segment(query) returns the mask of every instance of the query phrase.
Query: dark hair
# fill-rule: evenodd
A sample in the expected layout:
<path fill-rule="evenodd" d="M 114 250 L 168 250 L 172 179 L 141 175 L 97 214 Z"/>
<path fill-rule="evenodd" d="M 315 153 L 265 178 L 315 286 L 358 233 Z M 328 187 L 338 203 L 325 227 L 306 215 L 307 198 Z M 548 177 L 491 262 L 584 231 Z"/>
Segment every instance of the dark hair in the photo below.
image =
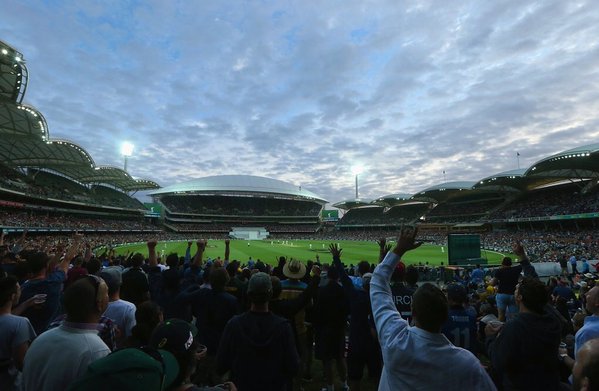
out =
<path fill-rule="evenodd" d="M 544 311 L 543 308 L 547 303 L 549 299 L 549 295 L 545 285 L 540 280 L 527 277 L 524 277 L 520 283 L 518 289 L 519 294 L 522 298 L 522 303 L 530 310 L 541 315 Z"/>
<path fill-rule="evenodd" d="M 405 277 L 405 281 L 410 285 L 414 285 L 418 282 L 419 278 L 419 275 L 418 270 L 413 266 L 411 265 L 406 268 Z"/>
<path fill-rule="evenodd" d="M 329 267 L 329 269 L 327 271 L 327 278 L 334 281 L 338 280 L 340 276 L 339 272 L 336 267 Z"/>
<path fill-rule="evenodd" d="M 42 252 L 36 252 L 28 255 L 27 259 L 27 263 L 29 267 L 29 272 L 33 274 L 37 274 L 48 266 L 49 259 L 46 253 Z"/>
<path fill-rule="evenodd" d="M 511 257 L 505 256 L 502 260 L 502 265 L 506 266 L 510 266 L 512 265 L 512 261 Z"/>
<path fill-rule="evenodd" d="M 98 273 L 102 267 L 102 264 L 100 260 L 96 258 L 92 258 L 87 262 L 86 267 L 88 274 L 94 275 Z"/>
<path fill-rule="evenodd" d="M 370 272 L 370 265 L 368 261 L 361 261 L 358 263 L 358 267 L 357 267 L 359 275 L 362 275 L 367 273 Z"/>
<path fill-rule="evenodd" d="M 166 258 L 166 265 L 170 267 L 169 268 L 173 269 L 177 269 L 179 265 L 179 258 L 177 253 L 170 253 Z"/>
<path fill-rule="evenodd" d="M 441 327 L 448 317 L 448 303 L 445 294 L 436 286 L 430 283 L 425 283 L 416 290 L 412 299 L 412 305 L 414 316 L 417 320 L 422 328 L 431 332 L 439 332 Z"/>
<path fill-rule="evenodd" d="M 130 343 L 131 347 L 147 345 L 153 331 L 160 322 L 160 315 L 162 311 L 161 307 L 157 304 L 151 301 L 146 301 L 137 306 L 135 314 L 136 324 L 132 329 L 132 339 L 135 343 Z"/>
<path fill-rule="evenodd" d="M 211 286 L 214 291 L 223 291 L 225 287 L 229 280 L 229 274 L 224 268 L 220 267 L 213 267 L 210 273 L 209 277 Z"/>
<path fill-rule="evenodd" d="M 144 262 L 144 258 L 142 254 L 138 253 L 136 253 L 131 259 L 131 266 L 134 267 L 140 267 L 142 266 Z"/>
<path fill-rule="evenodd" d="M 97 295 L 96 288 L 90 278 L 82 278 L 70 284 L 64 292 L 64 307 L 69 321 L 82 323 L 86 321 L 90 315 L 94 314 L 98 310 L 96 309 Z"/>
<path fill-rule="evenodd" d="M 4 305 L 10 300 L 13 294 L 17 293 L 17 278 L 11 275 L 7 275 L 9 276 L 4 276 L 0 278 L 0 306 Z"/>
<path fill-rule="evenodd" d="M 234 278 L 237 273 L 237 271 L 239 267 L 239 262 L 237 261 L 232 261 L 227 264 L 226 269 L 227 273 L 228 273 L 230 278 Z"/>

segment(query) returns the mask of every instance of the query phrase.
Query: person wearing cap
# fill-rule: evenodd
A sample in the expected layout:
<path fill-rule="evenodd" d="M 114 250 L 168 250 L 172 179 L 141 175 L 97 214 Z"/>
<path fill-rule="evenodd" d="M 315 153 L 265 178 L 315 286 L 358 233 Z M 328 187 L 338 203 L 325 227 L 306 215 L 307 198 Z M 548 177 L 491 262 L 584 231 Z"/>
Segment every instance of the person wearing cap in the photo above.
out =
<path fill-rule="evenodd" d="M 45 332 L 33 341 L 25 357 L 23 372 L 23 391 L 41 391 L 64 390 L 75 380 L 84 374 L 89 364 L 109 354 L 111 349 L 98 337 L 97 324 L 108 303 L 108 288 L 101 278 L 94 276 L 87 276 L 73 283 L 64 291 L 64 306 L 67 316 L 66 321 L 58 327 Z"/>
<path fill-rule="evenodd" d="M 585 308 L 589 315 L 584 320 L 584 324 L 582 328 L 576 332 L 575 339 L 575 350 L 574 348 L 575 357 L 577 357 L 577 353 L 584 343 L 595 338 L 599 338 L 599 285 L 596 285 L 585 294 L 586 301 Z"/>
<path fill-rule="evenodd" d="M 429 283 L 422 284 L 413 295 L 412 310 L 415 325 L 411 327 L 396 309 L 390 287 L 390 280 L 394 269 L 402 256 L 409 251 L 418 248 L 422 243 L 416 242 L 417 228 L 404 228 L 400 232 L 396 245 L 376 268 L 373 274 L 370 285 L 370 295 L 374 320 L 381 347 L 384 364 L 378 390 L 496 390 L 495 386 L 478 359 L 469 351 L 452 345 L 441 332 L 441 328 L 447 318 L 448 309 L 446 297 L 438 287 Z"/>
<path fill-rule="evenodd" d="M 108 287 L 109 301 L 108 306 L 103 315 L 113 320 L 116 324 L 119 331 L 116 343 L 118 348 L 124 346 L 124 342 L 131 336 L 131 329 L 136 325 L 135 314 L 136 308 L 134 304 L 120 298 L 121 276 L 121 272 L 115 268 L 105 268 L 100 273 L 100 277 L 104 280 Z"/>
<path fill-rule="evenodd" d="M 105 391 L 109 390 L 144 391 L 154 390 L 159 391 L 169 391 L 180 372 L 177 360 L 172 353 L 162 349 L 158 350 L 146 346 L 142 347 L 121 349 L 95 361 L 88 365 L 85 373 L 67 388 L 59 388 L 69 391 Z"/>
<path fill-rule="evenodd" d="M 219 373 L 224 374 L 230 370 L 230 378 L 240 391 L 249 390 L 285 390 L 290 386 L 292 379 L 299 367 L 299 359 L 289 321 L 284 318 L 275 315 L 269 311 L 269 302 L 273 293 L 271 277 L 267 273 L 259 272 L 251 276 L 248 286 L 247 294 L 251 304 L 250 310 L 231 319 L 225 327 L 217 353 L 217 369 Z"/>
<path fill-rule="evenodd" d="M 179 319 L 168 319 L 157 326 L 152 335 L 149 342 L 149 346 L 153 348 L 168 351 L 174 356 L 177 361 L 179 369 L 177 376 L 170 384 L 168 390 L 173 391 L 216 391 L 225 389 L 232 390 L 237 390 L 233 382 L 227 382 L 224 388 L 219 386 L 213 387 L 199 387 L 190 381 L 196 369 L 196 364 L 198 359 L 202 359 L 206 353 L 206 347 L 199 344 L 197 337 L 199 332 L 196 327 L 189 323 Z"/>
<path fill-rule="evenodd" d="M 476 344 L 477 338 L 476 315 L 466 310 L 465 305 L 468 299 L 466 289 L 463 285 L 456 283 L 451 283 L 446 288 L 446 292 L 449 308 L 447 321 L 443 324 L 442 333 L 455 345 L 468 350 L 475 354 L 478 350 Z"/>

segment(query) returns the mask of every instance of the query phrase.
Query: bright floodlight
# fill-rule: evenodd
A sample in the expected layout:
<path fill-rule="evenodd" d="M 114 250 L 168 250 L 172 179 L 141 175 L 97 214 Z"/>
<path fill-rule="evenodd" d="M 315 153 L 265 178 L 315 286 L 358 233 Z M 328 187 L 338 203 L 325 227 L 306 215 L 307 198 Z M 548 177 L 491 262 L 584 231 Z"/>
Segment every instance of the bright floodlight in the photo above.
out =
<path fill-rule="evenodd" d="M 132 156 L 134 148 L 134 146 L 132 143 L 128 142 L 124 142 L 121 147 L 121 154 L 124 156 Z"/>
<path fill-rule="evenodd" d="M 361 165 L 355 165 L 351 167 L 351 171 L 353 175 L 358 175 L 364 172 L 364 167 Z"/>

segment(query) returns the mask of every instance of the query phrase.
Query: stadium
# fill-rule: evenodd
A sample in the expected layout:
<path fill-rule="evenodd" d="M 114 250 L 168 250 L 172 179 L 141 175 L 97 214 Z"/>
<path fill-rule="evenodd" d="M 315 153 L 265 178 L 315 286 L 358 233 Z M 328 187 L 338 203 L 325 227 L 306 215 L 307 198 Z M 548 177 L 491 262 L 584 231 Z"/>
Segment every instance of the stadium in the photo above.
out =
<path fill-rule="evenodd" d="M 394 269 L 400 281 L 408 269 L 421 282 L 430 282 L 446 289 L 452 282 L 463 284 L 477 301 L 495 288 L 496 274 L 507 256 L 531 259 L 535 272 L 548 283 L 570 273 L 565 261 L 570 259 L 571 281 L 579 296 L 595 277 L 594 269 L 599 267 L 599 144 L 583 145 L 545 157 L 526 168 L 495 173 L 475 181 L 442 182 L 413 193 L 392 193 L 372 199 L 357 198 L 342 200 L 332 200 L 332 210 L 317 189 L 307 189 L 277 179 L 250 175 L 223 175 L 202 177 L 163 187 L 151 179 L 135 178 L 124 168 L 100 164 L 76 141 L 52 138 L 52 124 L 47 123 L 41 110 L 24 103 L 30 77 L 23 54 L 0 40 L 0 218 L 2 261 L 24 283 L 35 276 L 23 266 L 28 255 L 40 251 L 54 254 L 53 266 L 59 263 L 66 244 L 80 246 L 78 234 L 82 234 L 86 245 L 75 250 L 72 269 L 84 269 L 83 275 L 98 273 L 105 269 L 126 267 L 142 270 L 148 285 L 157 277 L 161 282 L 148 289 L 147 296 L 163 294 L 149 290 L 171 289 L 166 285 L 192 284 L 194 289 L 215 283 L 209 276 L 226 266 L 226 284 L 246 278 L 238 286 L 228 285 L 226 290 L 247 307 L 246 296 L 252 268 L 283 278 L 286 262 L 299 259 L 301 278 L 311 283 L 311 270 L 302 265 L 322 267 L 334 282 L 332 243 L 343 249 L 343 265 L 352 276 L 358 278 L 360 263 L 372 272 L 387 253 L 385 244 L 394 245 L 401 227 L 418 227 L 418 238 L 426 244 L 401 257 L 404 267 Z M 174 282 L 160 279 L 165 269 L 185 268 Z M 473 283 L 469 276 L 482 264 L 484 277 Z M 161 302 L 166 313 L 176 313 L 172 303 L 179 305 L 172 294 L 172 302 Z M 141 202 L 135 195 L 147 191 L 153 202 Z M 562 305 L 566 315 L 575 311 L 573 300 Z M 513 245 L 520 241 L 528 253 L 524 255 Z M 181 317 L 191 322 L 191 309 Z M 141 253 L 141 265 L 133 265 Z"/>

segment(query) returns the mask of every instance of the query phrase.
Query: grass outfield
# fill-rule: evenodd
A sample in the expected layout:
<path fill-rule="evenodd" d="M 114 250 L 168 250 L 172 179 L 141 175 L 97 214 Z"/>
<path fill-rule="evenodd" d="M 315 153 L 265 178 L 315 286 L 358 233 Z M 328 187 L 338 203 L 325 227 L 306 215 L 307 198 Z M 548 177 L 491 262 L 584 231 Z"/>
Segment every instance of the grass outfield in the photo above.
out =
<path fill-rule="evenodd" d="M 317 255 L 322 263 L 328 263 L 332 260 L 328 251 L 328 245 L 333 241 L 287 240 L 289 241 L 275 240 L 253 241 L 231 240 L 231 250 L 230 259 L 235 259 L 244 262 L 250 257 L 255 260 L 260 259 L 266 263 L 276 265 L 278 256 L 300 259 L 304 261 L 315 260 Z M 373 263 L 377 263 L 379 251 L 377 243 L 370 241 L 337 241 L 343 250 L 342 261 L 346 264 L 356 264 L 363 259 Z M 423 246 L 406 254 L 403 259 L 406 264 L 415 264 L 428 262 L 432 265 L 447 264 L 447 248 L 438 245 L 424 244 Z M 183 257 L 187 246 L 186 240 L 173 242 L 160 242 L 157 246 L 157 253 L 167 255 L 174 252 Z M 208 247 L 203 259 L 220 257 L 224 257 L 224 241 L 213 240 L 208 242 Z M 147 256 L 147 248 L 145 244 L 128 244 L 116 247 L 117 254 L 124 254 L 128 252 L 139 252 Z M 503 254 L 483 250 L 481 256 L 488 259 L 488 264 L 499 264 Z M 195 252 L 196 248 L 195 242 L 192 248 L 192 257 Z"/>

